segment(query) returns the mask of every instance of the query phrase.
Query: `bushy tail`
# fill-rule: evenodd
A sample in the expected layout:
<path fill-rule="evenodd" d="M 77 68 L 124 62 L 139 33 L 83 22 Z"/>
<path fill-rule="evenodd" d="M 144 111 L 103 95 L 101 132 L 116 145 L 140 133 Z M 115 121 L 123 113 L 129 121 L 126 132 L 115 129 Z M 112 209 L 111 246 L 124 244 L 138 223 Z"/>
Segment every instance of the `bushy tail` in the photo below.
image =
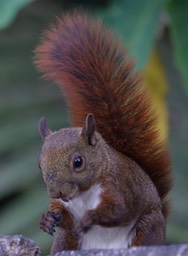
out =
<path fill-rule="evenodd" d="M 45 33 L 41 43 L 36 50 L 36 57 L 35 61 L 39 69 L 44 73 L 46 78 L 50 79 L 58 83 L 62 88 L 66 98 L 73 126 L 82 126 L 86 116 L 89 113 L 93 113 L 95 117 L 98 131 L 110 146 L 135 160 L 145 171 L 149 175 L 156 187 L 163 203 L 163 210 L 165 217 L 167 213 L 167 208 L 166 196 L 169 191 L 171 186 L 170 175 L 171 173 L 169 155 L 165 144 L 159 141 L 159 137 L 156 130 L 157 128 L 156 119 L 152 111 L 152 104 L 139 76 L 133 70 L 134 65 L 133 61 L 126 60 L 126 51 L 121 49 L 120 44 L 110 30 L 106 28 L 98 21 L 94 21 L 85 14 L 81 12 L 75 12 L 65 15 Z"/>

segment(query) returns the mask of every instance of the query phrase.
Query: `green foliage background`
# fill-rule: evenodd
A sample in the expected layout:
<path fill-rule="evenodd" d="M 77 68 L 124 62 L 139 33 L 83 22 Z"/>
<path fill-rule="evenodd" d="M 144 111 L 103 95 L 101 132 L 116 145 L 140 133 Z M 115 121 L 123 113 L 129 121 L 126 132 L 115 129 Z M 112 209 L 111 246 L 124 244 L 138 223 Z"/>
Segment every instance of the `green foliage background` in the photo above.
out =
<path fill-rule="evenodd" d="M 164 64 L 169 83 L 168 104 L 170 119 L 169 138 L 173 161 L 175 181 L 172 197 L 173 211 L 168 225 L 167 234 L 167 242 L 182 242 L 188 240 L 188 223 L 187 219 L 188 209 L 187 199 L 188 195 L 186 180 L 188 176 L 187 170 L 188 146 L 187 136 L 188 120 L 187 110 L 188 104 L 186 91 L 188 87 L 188 78 L 187 74 L 188 64 L 187 52 L 188 38 L 186 31 L 186 16 L 188 12 L 188 2 L 184 0 L 173 0 L 169 1 L 159 0 L 120 0 L 86 1 L 57 1 L 40 0 L 36 1 L 26 0 L 0 0 L 0 114 L 0 235 L 23 234 L 37 241 L 46 254 L 49 249 L 51 238 L 38 229 L 38 222 L 41 215 L 47 208 L 48 198 L 37 164 L 37 160 L 41 145 L 41 141 L 37 129 L 38 120 L 42 116 L 46 116 L 53 130 L 68 126 L 68 119 L 63 99 L 57 87 L 39 79 L 40 75 L 36 71 L 32 61 L 34 49 L 38 43 L 42 32 L 56 16 L 71 7 L 83 5 L 91 10 L 94 15 L 98 16 L 113 28 L 130 50 L 130 55 L 136 59 L 138 68 L 144 69 L 153 48 L 157 46 Z M 161 22 L 161 16 L 168 17 L 167 22 Z M 165 32 L 166 26 L 170 34 L 170 38 L 167 32 L 160 33 L 161 27 Z M 163 35 L 162 40 L 158 35 Z"/>

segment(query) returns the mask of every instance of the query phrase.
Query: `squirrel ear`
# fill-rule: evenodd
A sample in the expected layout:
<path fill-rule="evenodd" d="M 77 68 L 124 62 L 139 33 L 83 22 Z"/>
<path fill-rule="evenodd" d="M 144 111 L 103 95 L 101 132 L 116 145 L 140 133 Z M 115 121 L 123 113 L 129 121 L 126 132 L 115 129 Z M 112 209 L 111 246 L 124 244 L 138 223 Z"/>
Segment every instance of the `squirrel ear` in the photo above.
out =
<path fill-rule="evenodd" d="M 95 120 L 94 115 L 90 113 L 91 114 L 88 114 L 85 120 L 84 125 L 82 131 L 82 135 L 87 139 L 87 143 L 90 145 L 94 145 L 95 144 L 94 135 L 96 127 L 96 123 Z"/>
<path fill-rule="evenodd" d="M 51 135 L 49 134 L 53 132 L 48 128 L 48 125 L 46 119 L 43 117 L 42 117 L 39 122 L 39 131 L 41 136 L 43 140 L 49 135 Z"/>

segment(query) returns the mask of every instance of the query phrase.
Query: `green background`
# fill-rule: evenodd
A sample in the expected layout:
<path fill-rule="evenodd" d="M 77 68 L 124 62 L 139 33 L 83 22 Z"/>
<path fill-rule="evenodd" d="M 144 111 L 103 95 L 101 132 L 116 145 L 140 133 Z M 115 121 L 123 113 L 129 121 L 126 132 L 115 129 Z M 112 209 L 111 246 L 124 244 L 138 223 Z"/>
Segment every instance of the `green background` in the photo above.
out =
<path fill-rule="evenodd" d="M 112 27 L 129 48 L 130 55 L 136 59 L 138 68 L 144 69 L 151 52 L 154 47 L 158 49 L 168 78 L 168 94 L 166 100 L 169 117 L 169 145 L 171 150 L 175 181 L 173 190 L 171 194 L 172 211 L 167 228 L 167 242 L 172 243 L 188 241 L 188 134 L 188 96 L 187 92 L 188 82 L 187 72 L 188 68 L 188 58 L 187 54 L 188 36 L 186 25 L 186 16 L 188 12 L 188 3 L 184 1 L 145 0 L 91 1 L 50 1 L 46 0 L 30 1 L 7 1 L 0 0 L 0 126 L 0 235 L 22 234 L 35 240 L 47 254 L 52 239 L 38 228 L 38 224 L 41 214 L 46 210 L 49 201 L 37 162 L 40 149 L 42 143 L 38 131 L 38 121 L 41 116 L 45 116 L 53 130 L 68 126 L 68 119 L 63 99 L 57 87 L 40 79 L 40 75 L 36 70 L 32 61 L 33 51 L 39 42 L 42 31 L 61 13 L 71 7 L 83 5 L 91 10 L 92 15 L 99 17 Z M 163 32 L 158 31 L 162 28 Z"/>

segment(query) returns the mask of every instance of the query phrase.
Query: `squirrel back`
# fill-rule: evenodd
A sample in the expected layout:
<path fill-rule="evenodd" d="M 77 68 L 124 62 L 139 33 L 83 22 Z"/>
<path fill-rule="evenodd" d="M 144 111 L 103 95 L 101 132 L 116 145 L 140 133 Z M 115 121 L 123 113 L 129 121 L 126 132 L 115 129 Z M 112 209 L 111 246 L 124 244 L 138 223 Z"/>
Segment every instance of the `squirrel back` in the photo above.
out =
<path fill-rule="evenodd" d="M 40 70 L 44 73 L 45 77 L 58 83 L 61 87 L 66 98 L 70 114 L 71 122 L 72 126 L 81 127 L 88 113 L 94 113 L 97 126 L 97 130 L 111 147 L 133 159 L 149 176 L 157 189 L 163 205 L 163 213 L 166 218 L 168 212 L 168 204 L 167 195 L 171 187 L 171 173 L 169 153 L 165 142 L 160 141 L 157 129 L 157 118 L 154 112 L 150 96 L 145 88 L 139 75 L 133 71 L 134 65 L 133 61 L 127 59 L 126 52 L 121 46 L 119 42 L 110 30 L 102 25 L 99 21 L 93 21 L 84 12 L 75 11 L 65 15 L 50 29 L 46 31 L 40 45 L 36 50 L 35 62 Z"/>

